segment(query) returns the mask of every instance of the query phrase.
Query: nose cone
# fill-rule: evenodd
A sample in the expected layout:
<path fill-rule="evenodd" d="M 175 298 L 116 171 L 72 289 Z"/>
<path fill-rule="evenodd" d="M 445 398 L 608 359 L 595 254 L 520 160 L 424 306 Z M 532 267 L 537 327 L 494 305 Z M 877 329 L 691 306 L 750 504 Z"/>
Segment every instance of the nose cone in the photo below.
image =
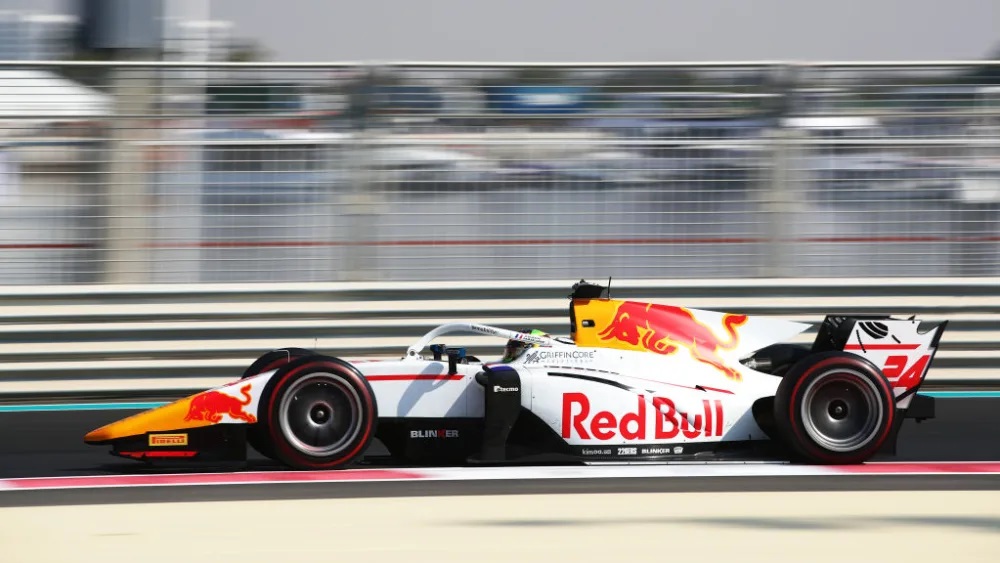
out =
<path fill-rule="evenodd" d="M 88 444 L 100 444 L 132 436 L 143 435 L 149 432 L 157 432 L 186 429 L 209 425 L 211 422 L 204 420 L 186 420 L 190 407 L 191 398 L 184 398 L 169 404 L 139 413 L 111 423 L 91 431 L 85 435 L 84 442 Z"/>
<path fill-rule="evenodd" d="M 124 437 L 118 433 L 118 427 L 122 426 L 122 421 L 118 421 L 93 430 L 85 435 L 84 442 L 90 444 L 101 444 L 112 440 L 118 437 Z"/>

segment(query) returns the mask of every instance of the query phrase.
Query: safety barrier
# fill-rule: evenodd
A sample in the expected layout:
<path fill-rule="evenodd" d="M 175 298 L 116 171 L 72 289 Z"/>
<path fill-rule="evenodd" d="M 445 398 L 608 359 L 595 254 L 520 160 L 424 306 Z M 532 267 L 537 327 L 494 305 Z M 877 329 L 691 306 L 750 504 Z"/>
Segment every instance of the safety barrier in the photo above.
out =
<path fill-rule="evenodd" d="M 1000 89 L 995 85 L 1000 61 L 580 63 L 387 62 L 373 65 L 345 62 L 23 61 L 0 62 L 0 284 L 375 281 L 558 279 L 573 275 L 602 276 L 608 266 L 631 278 L 970 276 L 1000 276 Z"/>
<path fill-rule="evenodd" d="M 551 282 L 525 281 L 439 283 L 354 283 L 52 286 L 0 288 L 0 399 L 81 395 L 171 396 L 233 380 L 261 353 L 282 346 L 306 347 L 346 358 L 401 357 L 407 346 L 439 323 L 467 319 L 510 328 L 536 327 L 554 334 L 568 333 L 568 296 L 572 280 Z M 888 279 L 651 280 L 611 281 L 612 296 L 673 303 L 692 307 L 780 317 L 819 324 L 825 314 L 881 313 L 950 322 L 926 385 L 936 387 L 1000 384 L 1000 278 Z M 503 342 L 490 338 L 454 334 L 438 341 L 464 346 L 482 359 L 500 355 Z M 794 339 L 800 343 L 813 340 L 815 327 Z"/>

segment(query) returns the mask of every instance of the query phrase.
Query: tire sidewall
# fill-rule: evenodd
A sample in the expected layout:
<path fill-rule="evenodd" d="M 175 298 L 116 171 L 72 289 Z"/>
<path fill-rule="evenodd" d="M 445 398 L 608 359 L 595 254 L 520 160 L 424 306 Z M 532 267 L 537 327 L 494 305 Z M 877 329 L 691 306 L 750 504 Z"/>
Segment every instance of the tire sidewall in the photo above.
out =
<path fill-rule="evenodd" d="M 856 464 L 866 461 L 880 450 L 891 434 L 896 416 L 894 393 L 887 380 L 878 368 L 866 358 L 846 352 L 830 351 L 805 358 L 792 367 L 780 383 L 775 396 L 774 408 L 776 422 L 784 442 L 806 461 L 827 464 Z M 811 384 L 841 367 L 858 373 L 840 373 L 851 378 L 862 378 L 873 385 L 882 408 L 883 414 L 876 433 L 866 444 L 850 452 L 838 452 L 829 450 L 813 441 L 805 429 L 802 412 L 802 394 Z"/>
<path fill-rule="evenodd" d="M 368 447 L 376 432 L 378 415 L 374 392 L 365 377 L 352 365 L 337 358 L 313 355 L 294 360 L 277 371 L 262 393 L 261 404 L 266 414 L 268 444 L 277 460 L 297 469 L 331 469 L 343 466 L 355 459 Z M 310 456 L 294 448 L 281 431 L 280 416 L 278 406 L 285 391 L 298 379 L 320 371 L 332 373 L 341 377 L 356 390 L 361 401 L 360 423 L 362 428 L 357 437 L 339 453 L 329 457 Z"/>

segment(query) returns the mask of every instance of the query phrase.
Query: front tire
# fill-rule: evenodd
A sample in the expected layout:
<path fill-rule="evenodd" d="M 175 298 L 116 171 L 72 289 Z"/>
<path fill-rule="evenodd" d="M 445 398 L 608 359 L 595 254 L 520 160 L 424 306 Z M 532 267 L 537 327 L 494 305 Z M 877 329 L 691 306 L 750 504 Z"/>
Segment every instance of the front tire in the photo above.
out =
<path fill-rule="evenodd" d="M 312 350 L 290 347 L 270 351 L 257 358 L 244 372 L 241 379 L 252 377 L 281 367 L 297 359 L 316 354 Z M 260 421 L 255 424 L 249 425 L 246 431 L 247 443 L 262 455 L 272 460 L 276 460 L 274 452 L 270 445 L 266 421 Z"/>
<path fill-rule="evenodd" d="M 322 356 L 312 356 L 299 359 L 279 369 L 265 391 L 261 402 L 265 410 L 268 445 L 277 460 L 294 468 L 315 470 L 340 468 L 354 461 L 366 450 L 374 436 L 378 417 L 374 394 L 370 385 L 361 373 L 352 365 L 340 359 Z"/>
<path fill-rule="evenodd" d="M 774 421 L 782 438 L 804 461 L 822 464 L 853 464 L 862 463 L 876 454 L 890 436 L 896 415 L 894 394 L 886 379 L 877 367 L 865 358 L 841 351 L 830 351 L 807 357 L 795 364 L 783 378 L 776 391 L 774 403 Z"/>

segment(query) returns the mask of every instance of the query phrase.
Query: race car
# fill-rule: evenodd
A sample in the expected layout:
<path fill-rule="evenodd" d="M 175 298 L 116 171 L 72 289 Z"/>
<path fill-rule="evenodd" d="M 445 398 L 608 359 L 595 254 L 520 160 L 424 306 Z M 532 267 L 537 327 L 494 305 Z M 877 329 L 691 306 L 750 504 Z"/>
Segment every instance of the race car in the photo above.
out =
<path fill-rule="evenodd" d="M 362 461 L 375 438 L 397 463 L 451 465 L 556 462 L 588 463 L 665 462 L 692 460 L 772 460 L 824 464 L 859 464 L 879 453 L 893 453 L 902 420 L 934 418 L 934 398 L 918 394 L 948 323 L 879 316 L 825 316 L 811 345 L 785 342 L 811 326 L 787 320 L 611 298 L 608 287 L 580 280 L 569 295 L 569 335 L 555 337 L 537 330 L 515 330 L 471 322 L 445 323 L 428 332 L 397 359 L 351 361 L 300 348 L 277 349 L 263 354 L 232 382 L 103 426 L 84 436 L 87 444 L 110 445 L 113 455 L 140 460 L 246 461 L 249 445 L 268 458 L 295 469 L 337 469 Z M 506 341 L 502 357 L 483 361 L 460 347 L 431 342 L 456 333 L 483 335 Z"/>

